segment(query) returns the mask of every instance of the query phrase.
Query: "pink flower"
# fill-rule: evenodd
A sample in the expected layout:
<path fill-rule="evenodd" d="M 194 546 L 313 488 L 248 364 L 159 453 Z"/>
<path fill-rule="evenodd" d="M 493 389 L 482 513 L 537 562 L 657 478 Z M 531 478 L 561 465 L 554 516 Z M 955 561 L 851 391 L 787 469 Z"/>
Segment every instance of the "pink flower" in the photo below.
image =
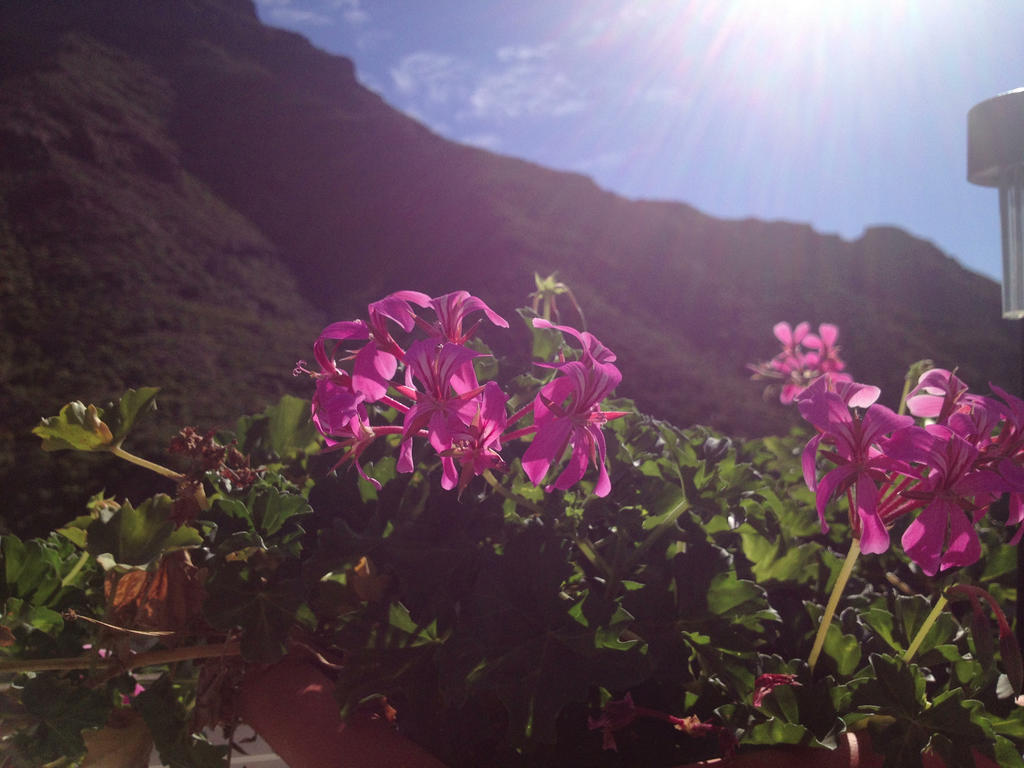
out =
<path fill-rule="evenodd" d="M 341 342 L 336 348 L 344 347 L 346 342 L 366 342 L 357 351 L 348 353 L 345 359 L 352 359 L 352 371 L 349 385 L 354 393 L 362 395 L 368 403 L 383 399 L 391 380 L 396 373 L 397 363 L 404 355 L 401 347 L 391 335 L 388 325 L 389 320 L 408 332 L 415 326 L 415 315 L 409 303 L 425 306 L 429 299 L 426 295 L 412 291 L 396 292 L 368 306 L 369 324 L 361 320 L 336 322 L 326 327 L 321 333 L 314 347 L 316 357 L 324 371 L 337 372 L 335 360 L 327 351 L 327 341 Z"/>
<path fill-rule="evenodd" d="M 614 733 L 629 726 L 640 715 L 632 699 L 631 694 L 627 692 L 622 699 L 609 701 L 597 718 L 592 717 L 588 718 L 588 728 L 592 730 L 601 729 L 603 738 L 602 749 L 617 751 Z"/>
<path fill-rule="evenodd" d="M 902 492 L 904 498 L 915 501 L 923 510 L 904 532 L 901 542 L 905 551 L 930 577 L 947 568 L 969 565 L 977 561 L 981 553 L 980 542 L 969 513 L 977 520 L 992 502 L 1006 489 L 1006 483 L 997 473 L 977 467 L 978 450 L 946 426 L 932 425 L 924 428 L 914 427 L 899 430 L 884 444 L 887 454 L 898 460 L 922 465 L 928 471 L 913 488 Z"/>
<path fill-rule="evenodd" d="M 990 386 L 1004 403 L 985 397 L 972 397 L 968 407 L 961 408 L 951 416 L 948 423 L 951 429 L 964 437 L 982 452 L 981 462 L 987 467 L 997 471 L 1005 480 L 1010 493 L 1007 525 L 1021 525 L 1024 521 L 1024 401 L 994 385 Z M 1024 533 L 1024 526 L 1020 526 L 1010 543 L 1016 545 Z"/>
<path fill-rule="evenodd" d="M 471 421 L 452 430 L 449 448 L 441 453 L 443 459 L 450 459 L 444 466 L 445 471 L 442 480 L 442 487 L 449 490 L 457 485 L 460 495 L 472 477 L 481 475 L 486 470 L 504 468 L 504 463 L 499 454 L 501 447 L 501 437 L 507 423 L 506 404 L 508 398 L 496 383 L 492 381 L 485 385 L 480 396 L 473 401 L 476 409 Z M 456 474 L 452 460 L 459 463 L 462 469 Z"/>
<path fill-rule="evenodd" d="M 780 383 L 780 402 L 787 404 L 792 402 L 815 380 L 827 373 L 835 382 L 852 382 L 852 377 L 842 372 L 846 363 L 839 358 L 839 348 L 836 342 L 838 331 L 837 326 L 827 323 L 819 325 L 818 334 L 810 333 L 810 324 L 803 322 L 793 328 L 786 322 L 779 322 L 773 328 L 773 333 L 782 345 L 782 351 L 768 362 L 748 365 L 756 379 L 774 380 Z"/>
<path fill-rule="evenodd" d="M 804 474 L 809 486 L 816 494 L 817 508 L 823 531 L 829 530 L 824 516 L 827 504 L 843 494 L 853 491 L 851 502 L 851 526 L 863 552 L 876 554 L 886 551 L 889 545 L 888 531 L 878 513 L 879 484 L 888 481 L 892 472 L 902 466 L 879 448 L 879 442 L 894 430 L 912 425 L 911 417 L 898 415 L 885 406 L 873 403 L 861 414 L 854 415 L 842 396 L 818 384 L 811 395 L 801 398 L 798 403 L 801 415 L 818 430 L 819 434 L 808 442 L 803 455 Z M 837 466 L 818 481 L 815 476 L 815 458 L 822 445 L 829 448 L 821 452 Z M 846 387 L 847 395 L 857 402 L 866 402 L 872 394 L 867 388 Z"/>
<path fill-rule="evenodd" d="M 771 692 L 774 688 L 785 685 L 792 686 L 798 686 L 802 685 L 796 681 L 796 674 L 780 673 L 765 673 L 760 675 L 756 678 L 752 702 L 755 707 L 761 707 L 766 695 Z"/>
<path fill-rule="evenodd" d="M 838 328 L 833 324 L 824 323 L 819 325 L 817 334 L 807 334 L 803 341 L 803 345 L 813 351 L 805 355 L 803 362 L 805 367 L 823 373 L 838 372 L 845 369 L 845 362 L 839 358 L 839 348 L 836 342 L 838 335 Z"/>
<path fill-rule="evenodd" d="M 466 317 L 475 312 L 482 311 L 487 319 L 497 327 L 508 328 L 508 322 L 494 311 L 482 300 L 471 295 L 466 291 L 457 291 L 429 300 L 429 306 L 436 314 L 436 325 L 428 326 L 433 333 L 438 333 L 444 340 L 456 344 L 463 345 L 472 337 L 482 320 L 478 321 L 467 330 L 463 330 L 463 323 Z"/>
<path fill-rule="evenodd" d="M 582 362 L 590 366 L 603 363 L 610 363 L 616 361 L 616 355 L 593 335 L 585 331 L 580 331 L 570 326 L 562 325 L 556 325 L 542 318 L 534 318 L 532 322 L 533 327 L 557 330 L 575 337 L 581 343 L 583 350 Z"/>
<path fill-rule="evenodd" d="M 560 461 L 567 447 L 572 446 L 572 453 L 566 466 L 555 482 L 546 488 L 568 489 L 582 478 L 590 461 L 597 465 L 599 474 L 594 493 L 600 497 L 610 493 L 611 485 L 606 466 L 606 445 L 601 426 L 608 420 L 625 414 L 600 411 L 600 404 L 621 381 L 621 373 L 614 365 L 595 363 L 591 368 L 579 360 L 557 366 L 560 375 L 543 387 L 534 402 L 534 422 L 538 430 L 522 459 L 523 468 L 534 485 L 540 484 L 553 463 Z"/>
<path fill-rule="evenodd" d="M 600 716 L 588 718 L 588 729 L 602 731 L 603 749 L 617 751 L 617 745 L 614 734 L 630 726 L 636 720 L 641 717 L 658 720 L 668 723 L 676 730 L 693 737 L 718 736 L 724 754 L 729 757 L 735 752 L 736 744 L 735 736 L 723 727 L 701 721 L 696 715 L 677 717 L 658 710 L 636 705 L 628 691 L 622 699 L 609 701 L 605 706 Z"/>
<path fill-rule="evenodd" d="M 945 423 L 957 407 L 960 400 L 967 392 L 968 386 L 950 371 L 942 369 L 931 369 L 921 375 L 916 386 L 908 395 L 906 403 L 908 411 L 916 417 L 934 419 L 939 423 Z"/>
<path fill-rule="evenodd" d="M 472 362 L 479 354 L 457 344 L 446 342 L 439 344 L 432 340 L 421 340 L 411 344 L 406 354 L 406 386 L 398 388 L 401 393 L 415 400 L 415 404 L 406 412 L 402 434 L 403 439 L 398 466 L 400 472 L 412 472 L 411 437 L 426 428 L 429 442 L 440 455 L 450 448 L 455 433 L 474 418 L 477 407 L 473 400 L 480 392 Z M 453 470 L 451 457 L 442 460 L 446 465 L 446 474 Z M 420 383 L 420 389 L 413 389 L 414 381 Z"/>

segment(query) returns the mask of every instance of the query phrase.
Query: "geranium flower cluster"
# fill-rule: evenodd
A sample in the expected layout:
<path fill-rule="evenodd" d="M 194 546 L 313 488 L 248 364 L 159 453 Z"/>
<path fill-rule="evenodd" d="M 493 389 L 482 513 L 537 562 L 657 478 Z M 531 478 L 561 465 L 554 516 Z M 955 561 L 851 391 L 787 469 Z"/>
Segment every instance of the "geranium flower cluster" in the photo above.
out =
<path fill-rule="evenodd" d="M 810 331 L 810 324 L 806 322 L 799 323 L 794 329 L 788 322 L 779 322 L 773 328 L 773 333 L 782 345 L 782 350 L 770 360 L 764 363 L 750 364 L 749 368 L 754 371 L 754 378 L 776 382 L 780 389 L 780 401 L 784 404 L 791 404 L 796 396 L 820 376 L 828 373 L 836 382 L 853 381 L 848 374 L 842 373 L 846 366 L 839 356 L 839 348 L 837 344 L 838 328 L 831 324 L 820 324 L 816 335 Z"/>
<path fill-rule="evenodd" d="M 882 553 L 890 547 L 890 530 L 899 519 L 914 514 L 900 541 L 906 554 L 929 576 L 950 568 L 970 565 L 980 558 L 981 548 L 976 526 L 994 501 L 1009 493 L 1009 526 L 1022 523 L 1024 514 L 1024 402 L 993 385 L 994 397 L 974 395 L 951 370 L 933 369 L 923 373 L 905 401 L 911 415 L 899 414 L 876 402 L 881 390 L 825 373 L 794 397 L 801 414 L 817 431 L 802 453 L 805 480 L 814 493 L 823 531 L 828 529 L 824 511 L 829 503 L 845 495 L 849 501 L 851 527 L 863 553 Z M 816 476 L 819 457 L 833 466 L 820 477 Z M 1012 542 L 1016 543 L 1024 530 L 1019 528 Z"/>
<path fill-rule="evenodd" d="M 599 470 L 593 493 L 607 496 L 611 487 L 606 466 L 606 446 L 601 425 L 623 413 L 601 411 L 601 404 L 622 380 L 613 353 L 590 333 L 535 317 L 533 327 L 558 330 L 580 342 L 579 359 L 537 363 L 555 372 L 529 405 L 509 415 L 508 396 L 494 380 L 480 385 L 474 362 L 485 355 L 466 346 L 484 321 L 505 329 L 509 323 L 479 299 L 462 290 L 434 298 L 416 291 L 399 291 L 368 305 L 368 320 L 341 321 L 326 326 L 313 347 L 318 370 L 311 370 L 301 361 L 295 371 L 311 375 L 316 381 L 312 407 L 312 420 L 329 444 L 344 452 L 338 465 L 351 461 L 363 478 L 380 487 L 365 471 L 359 459 L 371 444 L 384 435 L 400 434 L 398 472 L 412 472 L 414 440 L 425 439 L 439 457 L 443 468 L 442 487 L 462 491 L 473 477 L 505 468 L 501 444 L 517 438 L 533 437 L 522 458 L 522 467 L 532 483 L 539 485 L 569 450 L 567 465 L 545 490 L 566 489 L 580 481 L 591 463 Z M 370 424 L 371 404 L 392 407 L 404 416 L 402 425 Z M 532 415 L 532 423 L 512 430 L 515 424 Z"/>

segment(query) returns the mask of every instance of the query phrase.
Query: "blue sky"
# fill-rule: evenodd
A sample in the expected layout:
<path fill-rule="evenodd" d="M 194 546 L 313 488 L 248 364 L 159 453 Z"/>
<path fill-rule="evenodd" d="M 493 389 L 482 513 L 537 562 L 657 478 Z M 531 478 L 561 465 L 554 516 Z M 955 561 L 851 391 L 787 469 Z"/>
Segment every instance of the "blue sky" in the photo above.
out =
<path fill-rule="evenodd" d="M 264 23 L 300 32 L 320 48 L 352 58 L 362 83 L 442 136 L 555 168 L 583 172 L 605 188 L 629 197 L 683 201 L 715 216 L 806 222 L 822 232 L 855 239 L 868 225 L 895 225 L 931 242 L 969 268 L 999 279 L 1001 258 L 997 191 L 966 182 L 966 113 L 975 103 L 1024 84 L 1024 2 L 1011 0 L 369 0 L 255 0 Z"/>

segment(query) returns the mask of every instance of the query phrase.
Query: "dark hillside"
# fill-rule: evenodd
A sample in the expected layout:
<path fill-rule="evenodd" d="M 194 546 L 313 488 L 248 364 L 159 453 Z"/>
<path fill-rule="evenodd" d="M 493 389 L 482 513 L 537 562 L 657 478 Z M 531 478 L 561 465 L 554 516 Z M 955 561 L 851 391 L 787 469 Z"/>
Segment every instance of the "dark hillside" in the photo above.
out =
<path fill-rule="evenodd" d="M 164 438 L 184 422 L 206 427 L 261 405 L 298 385 L 289 374 L 325 320 L 347 318 L 384 292 L 409 287 L 433 293 L 468 288 L 508 315 L 532 288 L 532 272 L 558 272 L 584 302 L 591 329 L 619 353 L 624 373 L 623 392 L 654 413 L 682 424 L 700 422 L 745 435 L 789 429 L 795 414 L 761 398 L 743 365 L 774 354 L 771 326 L 778 320 L 838 323 L 852 371 L 897 398 L 905 366 L 925 355 L 952 366 L 979 389 L 990 380 L 1017 387 L 1017 331 L 999 318 L 998 285 L 965 270 L 930 244 L 893 228 L 870 229 L 856 242 L 820 234 L 801 224 L 717 220 L 681 203 L 627 200 L 600 189 L 588 179 L 445 141 L 358 85 L 351 61 L 317 50 L 298 35 L 262 26 L 247 0 L 0 0 L 0 407 L 0 483 L 8 487 L 8 520 L 31 508 L 31 478 L 53 466 L 26 434 L 36 420 L 73 398 L 101 400 L 143 383 L 165 386 L 151 436 Z"/>

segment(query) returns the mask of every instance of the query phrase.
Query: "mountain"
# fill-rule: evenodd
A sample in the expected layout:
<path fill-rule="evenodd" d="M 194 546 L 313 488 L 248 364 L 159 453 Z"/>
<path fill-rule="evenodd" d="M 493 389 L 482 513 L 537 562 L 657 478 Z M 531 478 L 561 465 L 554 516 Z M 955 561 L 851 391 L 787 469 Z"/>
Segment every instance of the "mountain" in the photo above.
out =
<path fill-rule="evenodd" d="M 770 327 L 779 320 L 837 323 L 844 354 L 858 379 L 883 386 L 885 402 L 896 403 L 907 365 L 925 356 L 952 368 L 980 391 L 991 381 L 1019 388 L 1017 333 L 999 317 L 999 286 L 962 268 L 932 245 L 893 228 L 873 228 L 851 242 L 794 223 L 716 220 L 683 203 L 628 200 L 599 188 L 589 179 L 446 141 L 359 85 L 352 61 L 317 50 L 299 35 L 261 25 L 249 0 L 0 0 L 0 322 L 0 485 L 8 490 L 0 513 L 15 530 L 26 517 L 62 514 L 67 494 L 55 494 L 81 464 L 41 455 L 29 428 L 72 398 L 99 402 L 137 385 L 162 385 L 161 409 L 144 438 L 156 446 L 185 423 L 209 429 L 291 391 L 306 394 L 309 384 L 289 375 L 326 321 L 351 318 L 388 291 L 409 288 L 436 294 L 464 287 L 509 317 L 533 287 L 532 273 L 559 273 L 586 309 L 589 329 L 618 353 L 625 380 L 619 391 L 657 415 L 681 424 L 703 423 L 746 436 L 784 430 L 799 421 L 792 410 L 764 400 L 743 366 L 775 353 Z M 79 499 L 90 488 L 81 474 L 71 483 Z"/>

